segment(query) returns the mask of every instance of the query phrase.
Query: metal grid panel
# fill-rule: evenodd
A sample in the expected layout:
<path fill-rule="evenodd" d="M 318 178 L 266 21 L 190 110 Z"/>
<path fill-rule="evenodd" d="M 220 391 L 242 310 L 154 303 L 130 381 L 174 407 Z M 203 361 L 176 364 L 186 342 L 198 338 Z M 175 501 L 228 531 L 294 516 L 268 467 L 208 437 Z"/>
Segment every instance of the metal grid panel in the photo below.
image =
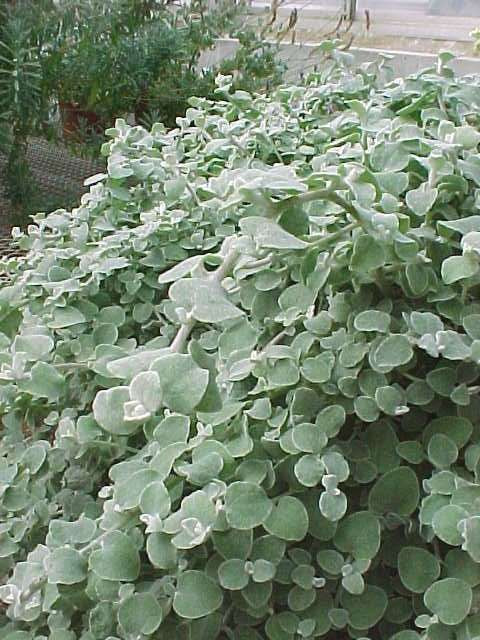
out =
<path fill-rule="evenodd" d="M 76 157 L 66 147 L 59 145 L 55 145 L 39 138 L 32 138 L 29 142 L 27 156 L 31 170 L 39 189 L 44 196 L 50 197 L 54 196 L 59 203 L 65 203 L 66 207 L 70 201 L 79 199 L 81 195 L 89 189 L 83 185 L 86 178 L 104 169 L 104 162 Z M 17 225 L 11 204 L 0 187 L 0 256 L 18 255 L 18 251 L 11 245 L 11 227 Z M 5 156 L 0 156 L 0 176 L 4 171 L 6 160 Z"/>

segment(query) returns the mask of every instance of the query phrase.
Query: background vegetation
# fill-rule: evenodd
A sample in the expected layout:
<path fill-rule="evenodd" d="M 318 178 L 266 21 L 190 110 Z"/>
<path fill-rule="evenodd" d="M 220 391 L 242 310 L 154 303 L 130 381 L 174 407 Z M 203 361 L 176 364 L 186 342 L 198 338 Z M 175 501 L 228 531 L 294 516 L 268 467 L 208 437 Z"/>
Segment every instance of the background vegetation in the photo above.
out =
<path fill-rule="evenodd" d="M 30 173 L 26 155 L 28 137 L 36 135 L 58 140 L 64 133 L 68 143 L 74 146 L 77 152 L 97 155 L 106 128 L 112 125 L 116 117 L 132 114 L 140 121 L 149 122 L 158 120 L 174 127 L 176 117 L 184 114 L 189 95 L 213 96 L 215 72 L 223 69 L 198 69 L 198 60 L 201 53 L 213 46 L 216 38 L 221 35 L 241 33 L 241 46 L 234 59 L 228 62 L 228 71 L 234 74 L 237 87 L 251 90 L 265 90 L 278 83 L 282 76 L 282 65 L 276 60 L 273 46 L 262 43 L 254 29 L 246 25 L 246 4 L 223 0 L 210 9 L 207 0 L 196 0 L 186 7 L 174 7 L 170 3 L 150 0 L 89 0 L 83 3 L 72 0 L 17 0 L 13 2 L 2 1 L 0 12 L 0 147 L 8 158 L 5 178 L 7 193 L 13 204 L 30 213 L 40 207 L 37 188 Z M 58 125 L 58 116 L 63 123 L 63 132 Z"/>

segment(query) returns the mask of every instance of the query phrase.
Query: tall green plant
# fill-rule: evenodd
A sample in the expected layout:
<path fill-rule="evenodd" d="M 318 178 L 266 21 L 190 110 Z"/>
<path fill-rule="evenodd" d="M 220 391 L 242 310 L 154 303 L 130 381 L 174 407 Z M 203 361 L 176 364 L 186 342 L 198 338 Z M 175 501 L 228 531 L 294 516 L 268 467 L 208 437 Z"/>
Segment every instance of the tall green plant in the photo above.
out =
<path fill-rule="evenodd" d="M 7 163 L 4 177 L 6 181 L 7 193 L 14 205 L 29 205 L 34 196 L 36 189 L 31 176 L 27 160 L 27 144 L 28 136 L 38 129 L 46 115 L 46 102 L 43 88 L 38 46 L 33 37 L 30 23 L 31 17 L 26 10 L 27 6 L 17 6 L 11 7 L 3 3 L 0 12 L 0 131 L 2 151 L 7 155 Z"/>
<path fill-rule="evenodd" d="M 174 14 L 170 23 L 172 31 L 182 41 L 182 47 L 167 62 L 161 73 L 145 94 L 145 106 L 156 114 L 169 126 L 175 126 L 176 118 L 183 115 L 188 107 L 188 100 L 191 95 L 213 98 L 215 90 L 215 77 L 218 73 L 234 76 L 234 88 L 255 92 L 267 90 L 278 85 L 283 80 L 285 65 L 278 57 L 278 46 L 264 42 L 259 25 L 252 20 L 247 2 L 232 3 L 226 0 L 222 0 L 213 7 L 204 0 L 197 0 Z M 217 38 L 230 36 L 238 39 L 239 45 L 234 55 L 205 69 L 199 69 L 199 61 L 202 54 L 215 47 Z"/>
<path fill-rule="evenodd" d="M 134 111 L 144 116 L 146 110 L 157 110 L 168 124 L 175 124 L 175 117 L 185 112 L 188 97 L 193 94 L 203 95 L 214 90 L 213 73 L 204 74 L 196 67 L 201 53 L 213 46 L 216 38 L 238 27 L 245 17 L 245 5 L 222 1 L 213 7 L 205 0 L 198 0 L 184 7 L 168 8 L 167 3 L 149 3 L 141 9 L 133 9 L 130 2 L 93 3 L 78 7 L 69 3 L 60 7 L 59 14 L 61 18 L 63 36 L 53 49 L 47 59 L 52 83 L 61 101 L 78 104 L 81 108 L 93 111 L 110 125 L 117 116 Z M 257 39 L 253 39 L 254 30 L 249 30 L 249 52 L 261 50 Z M 245 59 L 238 58 L 242 67 L 244 80 L 250 73 Z M 272 66 L 269 59 L 270 68 L 265 68 L 264 75 L 268 75 Z"/>

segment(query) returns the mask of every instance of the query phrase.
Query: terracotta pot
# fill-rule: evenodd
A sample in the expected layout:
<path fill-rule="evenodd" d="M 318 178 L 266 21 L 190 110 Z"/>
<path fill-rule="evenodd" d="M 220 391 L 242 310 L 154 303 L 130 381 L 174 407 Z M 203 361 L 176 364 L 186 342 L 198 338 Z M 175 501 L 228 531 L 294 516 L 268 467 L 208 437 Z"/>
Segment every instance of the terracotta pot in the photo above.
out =
<path fill-rule="evenodd" d="M 102 133 L 105 127 L 99 115 L 92 111 L 83 109 L 76 103 L 63 101 L 59 101 L 59 107 L 64 139 L 80 139 L 86 128 L 95 133 Z"/>

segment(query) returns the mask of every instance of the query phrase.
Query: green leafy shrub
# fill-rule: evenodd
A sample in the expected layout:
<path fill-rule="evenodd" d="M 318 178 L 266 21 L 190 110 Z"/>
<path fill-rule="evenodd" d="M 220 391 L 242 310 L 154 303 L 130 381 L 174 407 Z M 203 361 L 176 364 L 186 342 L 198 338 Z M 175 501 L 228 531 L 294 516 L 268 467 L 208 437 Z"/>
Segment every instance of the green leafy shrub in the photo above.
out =
<path fill-rule="evenodd" d="M 254 92 L 265 91 L 280 84 L 285 71 L 285 66 L 278 56 L 278 46 L 264 41 L 259 29 L 249 14 L 247 1 L 233 3 L 228 0 L 221 0 L 213 6 L 204 0 L 198 0 L 174 12 L 168 22 L 172 43 L 165 63 L 142 94 L 140 120 L 141 125 L 152 120 L 153 115 L 168 126 L 175 126 L 176 118 L 185 114 L 190 96 L 213 98 L 215 89 L 215 76 L 219 73 L 233 76 L 234 88 Z M 233 56 L 205 69 L 199 69 L 200 55 L 214 47 L 217 39 L 228 35 L 239 40 L 238 48 Z"/>
<path fill-rule="evenodd" d="M 64 134 L 55 117 L 58 105 L 70 147 L 78 154 L 96 156 L 104 139 L 103 132 L 119 117 L 134 113 L 137 120 L 142 123 L 160 120 L 174 127 L 176 116 L 184 115 L 190 95 L 213 97 L 217 70 L 234 74 L 236 87 L 252 91 L 264 90 L 280 82 L 285 68 L 276 56 L 277 47 L 262 42 L 256 30 L 249 23 L 248 8 L 245 1 L 234 3 L 224 0 L 212 4 L 207 0 L 195 0 L 182 7 L 158 0 L 60 0 L 18 0 L 14 3 L 0 0 L 0 150 L 9 158 L 4 176 L 8 198 L 24 217 L 48 206 L 47 199 L 42 197 L 31 173 L 27 158 L 27 141 L 30 136 L 39 135 L 57 139 Z M 216 39 L 227 34 L 240 35 L 240 47 L 234 58 L 216 68 L 198 69 L 199 55 L 214 46 Z"/>
<path fill-rule="evenodd" d="M 43 81 L 40 59 L 40 52 L 45 43 L 47 35 L 42 19 L 47 12 L 48 0 L 41 0 L 33 4 L 25 0 L 19 0 L 15 3 L 0 1 L 0 152 L 6 156 L 5 169 L 2 173 L 6 193 L 14 207 L 24 208 L 30 213 L 36 212 L 38 189 L 30 170 L 27 159 L 27 142 L 29 136 L 46 131 L 50 108 L 49 95 Z"/>
<path fill-rule="evenodd" d="M 54 52 L 52 69 L 55 74 L 53 81 L 60 100 L 80 105 L 84 109 L 90 110 L 109 125 L 113 123 L 116 117 L 134 111 L 137 104 L 146 93 L 149 85 L 165 72 L 172 61 L 184 55 L 185 46 L 182 33 L 174 29 L 158 16 L 154 21 L 141 25 L 135 25 L 132 31 L 119 32 L 111 26 L 112 16 L 108 15 L 99 19 L 94 14 L 89 17 L 90 24 L 79 29 L 78 41 L 72 44 L 67 36 L 61 50 Z"/>
<path fill-rule="evenodd" d="M 316 637 L 470 639 L 479 637 L 479 365 L 480 361 L 478 108 L 480 100 L 480 79 L 456 79 L 444 65 L 405 80 L 377 85 L 375 66 L 344 68 L 334 50 L 327 71 L 311 77 L 307 86 L 284 86 L 270 98 L 229 91 L 229 78 L 219 78 L 219 100 L 192 99 L 191 107 L 172 132 L 157 124 L 149 131 L 118 121 L 103 152 L 108 156 L 108 174 L 95 176 L 77 209 L 40 216 L 18 242 L 29 252 L 25 261 L 10 263 L 11 283 L 0 291 L 2 442 L 0 560 L 3 640 L 136 638 L 226 640 L 290 640 Z"/>
<path fill-rule="evenodd" d="M 174 127 L 176 117 L 185 113 L 191 94 L 211 97 L 215 88 L 215 72 L 202 72 L 197 65 L 200 55 L 214 46 L 217 38 L 229 34 L 240 35 L 241 43 L 237 54 L 230 63 L 230 73 L 236 72 L 238 87 L 253 90 L 263 89 L 266 82 L 279 84 L 284 67 L 275 59 L 276 47 L 262 43 L 254 28 L 247 27 L 248 7 L 244 0 L 238 3 L 222 0 L 212 4 L 205 0 L 196 0 L 186 5 L 173 8 L 162 2 L 140 12 L 135 12 L 131 2 L 114 1 L 88 4 L 84 6 L 68 3 L 58 9 L 52 16 L 54 24 L 60 21 L 62 28 L 52 34 L 52 42 L 44 66 L 52 88 L 61 102 L 79 105 L 82 109 L 92 111 L 109 127 L 117 117 L 132 113 L 144 118 L 150 110 L 158 113 L 162 121 Z"/>

